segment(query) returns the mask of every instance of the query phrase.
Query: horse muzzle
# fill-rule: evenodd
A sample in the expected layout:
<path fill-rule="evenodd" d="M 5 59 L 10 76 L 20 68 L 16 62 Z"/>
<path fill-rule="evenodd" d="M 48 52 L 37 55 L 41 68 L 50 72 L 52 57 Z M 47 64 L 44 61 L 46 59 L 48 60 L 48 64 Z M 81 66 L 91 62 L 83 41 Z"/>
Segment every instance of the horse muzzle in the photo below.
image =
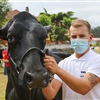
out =
<path fill-rule="evenodd" d="M 48 84 L 49 77 L 48 76 L 48 72 L 45 72 L 41 74 L 42 73 L 38 73 L 34 72 L 36 73 L 26 72 L 24 75 L 24 79 L 26 83 L 28 88 L 43 88 L 47 86 Z"/>

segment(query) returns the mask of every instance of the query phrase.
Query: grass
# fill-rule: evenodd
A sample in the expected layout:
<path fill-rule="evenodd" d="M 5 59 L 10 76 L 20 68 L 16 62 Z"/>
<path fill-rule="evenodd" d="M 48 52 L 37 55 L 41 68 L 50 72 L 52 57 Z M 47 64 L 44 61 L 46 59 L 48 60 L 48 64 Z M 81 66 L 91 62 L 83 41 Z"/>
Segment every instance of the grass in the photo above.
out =
<path fill-rule="evenodd" d="M 7 80 L 7 76 L 3 74 L 4 68 L 3 69 L 0 65 L 0 100 L 5 100 L 5 93 Z"/>
<path fill-rule="evenodd" d="M 0 66 L 0 74 L 2 72 L 3 74 L 4 68 Z"/>

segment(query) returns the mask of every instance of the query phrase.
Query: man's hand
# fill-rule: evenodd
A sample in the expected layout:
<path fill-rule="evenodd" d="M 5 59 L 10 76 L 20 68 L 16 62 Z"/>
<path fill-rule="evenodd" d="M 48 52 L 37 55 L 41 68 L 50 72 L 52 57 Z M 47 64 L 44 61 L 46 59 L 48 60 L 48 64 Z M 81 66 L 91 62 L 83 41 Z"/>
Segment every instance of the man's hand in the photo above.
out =
<path fill-rule="evenodd" d="M 43 64 L 47 70 L 49 70 L 51 73 L 56 74 L 57 73 L 57 69 L 59 69 L 59 68 L 54 58 L 50 56 L 45 55 L 44 59 L 44 63 Z"/>

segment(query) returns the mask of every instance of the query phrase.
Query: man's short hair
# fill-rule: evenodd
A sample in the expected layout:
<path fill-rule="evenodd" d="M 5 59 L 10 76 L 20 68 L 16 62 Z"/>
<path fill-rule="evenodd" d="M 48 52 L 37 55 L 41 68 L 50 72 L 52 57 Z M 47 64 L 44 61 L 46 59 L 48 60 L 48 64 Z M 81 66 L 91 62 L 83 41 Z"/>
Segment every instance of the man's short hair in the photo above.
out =
<path fill-rule="evenodd" d="M 89 34 L 91 30 L 91 26 L 88 21 L 80 19 L 75 19 L 77 20 L 73 20 L 71 24 L 71 26 L 76 27 L 76 28 L 84 25 L 88 28 Z"/>

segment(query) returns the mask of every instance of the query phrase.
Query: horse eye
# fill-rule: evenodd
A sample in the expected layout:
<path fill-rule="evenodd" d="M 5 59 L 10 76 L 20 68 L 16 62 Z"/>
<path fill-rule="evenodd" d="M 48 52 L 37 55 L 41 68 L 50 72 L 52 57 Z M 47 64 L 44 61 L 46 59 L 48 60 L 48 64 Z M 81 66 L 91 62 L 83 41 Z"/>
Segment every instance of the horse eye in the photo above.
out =
<path fill-rule="evenodd" d="M 8 42 L 11 43 L 15 42 L 15 40 L 14 36 L 10 35 L 8 37 Z"/>
<path fill-rule="evenodd" d="M 44 43 L 46 42 L 46 40 L 42 40 L 39 42 Z"/>

